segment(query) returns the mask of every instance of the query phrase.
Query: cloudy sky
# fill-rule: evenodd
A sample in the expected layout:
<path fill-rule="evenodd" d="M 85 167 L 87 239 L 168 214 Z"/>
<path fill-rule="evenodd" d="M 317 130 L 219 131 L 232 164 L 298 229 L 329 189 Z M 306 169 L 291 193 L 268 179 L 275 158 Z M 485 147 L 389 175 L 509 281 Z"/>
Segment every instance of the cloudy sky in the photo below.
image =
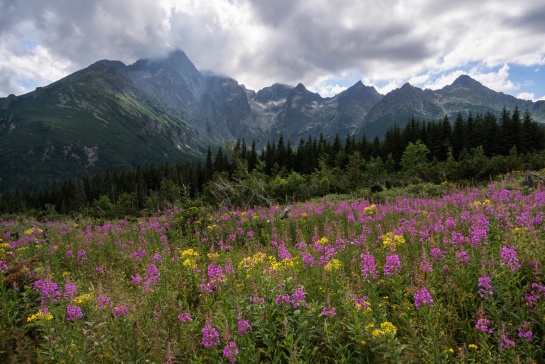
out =
<path fill-rule="evenodd" d="M 0 97 L 22 94 L 49 83 L 102 59 L 115 59 L 130 64 L 141 58 L 159 57 L 176 48 L 182 49 L 200 71 L 209 71 L 233 77 L 248 88 L 257 90 L 277 82 L 295 85 L 300 82 L 323 96 L 331 96 L 361 80 L 367 85 L 373 85 L 383 94 L 408 82 L 417 87 L 436 89 L 451 83 L 459 75 L 468 74 L 490 88 L 525 99 L 545 99 L 545 7 L 541 1 L 529 0 L 508 1 L 503 0 L 141 0 L 0 0 Z"/>

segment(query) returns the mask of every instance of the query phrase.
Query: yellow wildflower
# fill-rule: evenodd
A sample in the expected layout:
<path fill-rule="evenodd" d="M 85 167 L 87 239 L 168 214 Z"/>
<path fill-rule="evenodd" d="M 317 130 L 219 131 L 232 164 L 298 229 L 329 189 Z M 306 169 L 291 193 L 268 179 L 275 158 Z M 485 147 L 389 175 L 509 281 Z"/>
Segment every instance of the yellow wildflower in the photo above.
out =
<path fill-rule="evenodd" d="M 403 235 L 396 235 L 391 232 L 386 233 L 388 234 L 383 235 L 382 240 L 384 248 L 385 247 L 387 247 L 391 245 L 394 245 L 394 247 L 398 247 L 397 246 L 405 243 L 405 239 L 404 239 Z"/>
<path fill-rule="evenodd" d="M 364 213 L 368 215 L 373 215 L 375 214 L 376 206 L 377 205 L 373 204 L 369 206 L 364 208 Z"/>
<path fill-rule="evenodd" d="M 474 344 L 470 344 L 467 346 L 471 349 L 477 350 L 478 348 L 478 346 Z"/>
<path fill-rule="evenodd" d="M 318 242 L 322 245 L 324 245 L 328 243 L 328 241 L 327 236 L 326 238 L 325 236 L 321 238 Z"/>
<path fill-rule="evenodd" d="M 83 294 L 74 298 L 73 301 L 74 302 L 78 304 L 82 304 L 83 302 L 91 300 L 93 298 L 93 294 L 91 293 L 85 293 L 87 294 Z"/>
<path fill-rule="evenodd" d="M 215 252 L 213 253 L 209 253 L 208 252 L 207 257 L 212 260 L 219 258 L 219 254 Z"/>
<path fill-rule="evenodd" d="M 328 272 L 335 271 L 339 270 L 342 266 L 342 264 L 339 260 L 335 259 L 331 259 L 325 266 L 324 269 Z"/>
<path fill-rule="evenodd" d="M 49 320 L 53 319 L 53 318 L 52 314 L 48 312 L 38 311 L 37 313 L 32 315 L 27 318 L 27 322 L 33 322 L 40 319 Z"/>
<path fill-rule="evenodd" d="M 392 333 L 395 335 L 397 331 L 396 327 L 390 322 L 385 322 L 381 323 L 381 328 L 386 334 L 391 333 Z"/>
<path fill-rule="evenodd" d="M 181 251 L 180 254 L 180 259 L 189 258 L 194 258 L 199 257 L 199 253 L 196 251 L 190 248 L 189 249 Z"/>

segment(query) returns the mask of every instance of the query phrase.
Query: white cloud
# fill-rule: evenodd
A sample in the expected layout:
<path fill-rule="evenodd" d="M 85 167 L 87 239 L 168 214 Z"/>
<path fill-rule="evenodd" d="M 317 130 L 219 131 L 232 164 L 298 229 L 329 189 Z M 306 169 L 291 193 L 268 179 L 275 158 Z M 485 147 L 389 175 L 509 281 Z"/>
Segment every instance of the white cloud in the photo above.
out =
<path fill-rule="evenodd" d="M 23 84 L 45 84 L 103 58 L 117 59 L 129 64 L 140 58 L 160 55 L 173 48 L 181 48 L 200 70 L 209 70 L 233 77 L 250 88 L 259 89 L 275 82 L 294 84 L 301 82 L 325 93 L 336 92 L 347 85 L 336 79 L 347 70 L 354 70 L 378 90 L 385 93 L 407 82 L 420 87 L 441 88 L 464 72 L 496 91 L 517 91 L 520 86 L 509 78 L 509 63 L 540 68 L 545 62 L 545 24 L 542 20 L 545 7 L 532 0 L 520 0 L 515 3 L 495 0 L 390 0 L 386 1 L 356 0 L 337 2 L 322 0 L 123 0 L 75 0 L 68 2 L 61 0 L 28 0 L 0 3 L 0 60 L 9 58 L 14 61 L 0 61 L 0 70 L 4 77 L 0 82 L 0 93 L 13 92 L 25 87 L 18 81 L 24 73 L 28 79 Z M 9 39 L 27 37 L 42 50 L 26 54 L 14 52 Z M 474 64 L 480 65 L 475 69 L 467 69 Z M 329 83 L 322 82 L 332 75 Z"/>
<path fill-rule="evenodd" d="M 517 95 L 516 98 L 525 100 L 536 101 L 534 93 L 528 92 L 522 92 Z"/>

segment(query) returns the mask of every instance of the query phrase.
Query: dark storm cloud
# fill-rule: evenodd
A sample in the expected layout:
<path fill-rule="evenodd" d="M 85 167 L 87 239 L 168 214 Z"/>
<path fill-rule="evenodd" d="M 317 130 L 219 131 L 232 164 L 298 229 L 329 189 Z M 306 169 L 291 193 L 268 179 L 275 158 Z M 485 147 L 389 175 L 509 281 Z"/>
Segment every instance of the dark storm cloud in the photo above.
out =
<path fill-rule="evenodd" d="M 512 53 L 520 54 L 520 48 L 511 51 L 505 44 L 518 45 L 523 42 L 535 44 L 534 53 L 543 58 L 544 46 L 535 42 L 544 32 L 545 7 L 536 5 L 530 0 L 521 0 L 508 11 L 503 2 L 490 1 L 410 0 L 337 1 L 315 0 L 210 0 L 206 1 L 194 0 L 36 0 L 14 1 L 0 0 L 0 71 L 4 79 L 0 85 L 0 94 L 15 86 L 20 87 L 33 77 L 40 82 L 52 81 L 60 73 L 73 72 L 103 58 L 117 59 L 130 64 L 139 58 L 160 56 L 175 48 L 181 48 L 200 70 L 207 70 L 231 76 L 253 88 L 266 86 L 274 82 L 311 84 L 325 77 L 335 78 L 347 70 L 352 70 L 361 76 L 384 80 L 415 76 L 429 71 L 438 72 L 475 62 L 504 63 L 512 59 Z M 537 32 L 533 38 L 518 36 L 520 28 L 526 29 L 526 34 Z M 16 63 L 25 63 L 23 72 Z"/>
<path fill-rule="evenodd" d="M 545 5 L 540 5 L 529 12 L 510 21 L 509 23 L 514 26 L 523 28 L 533 32 L 545 33 Z"/>

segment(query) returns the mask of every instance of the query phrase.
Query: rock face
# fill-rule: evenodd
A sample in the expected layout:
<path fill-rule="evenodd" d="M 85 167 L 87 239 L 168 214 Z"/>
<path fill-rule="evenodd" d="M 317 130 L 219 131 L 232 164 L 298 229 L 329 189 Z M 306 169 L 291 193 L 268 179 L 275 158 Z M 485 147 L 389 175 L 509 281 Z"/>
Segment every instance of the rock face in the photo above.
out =
<path fill-rule="evenodd" d="M 199 72 L 183 52 L 178 50 L 161 59 L 142 59 L 128 66 L 119 61 L 103 60 L 47 86 L 17 97 L 13 95 L 0 99 L 0 176 L 0 192 L 19 186 L 26 188 L 53 183 L 85 173 L 91 174 L 107 169 L 134 168 L 139 164 L 204 158 L 208 146 L 223 146 L 226 140 L 244 139 L 248 142 L 255 140 L 258 148 L 281 135 L 295 144 L 298 140 L 321 134 L 327 139 L 350 136 L 380 137 L 396 123 L 401 127 L 413 117 L 426 121 L 442 119 L 447 114 L 453 120 L 458 112 L 475 114 L 489 112 L 500 115 L 502 107 L 528 109 L 537 121 L 545 122 L 545 100 L 534 103 L 493 91 L 467 76 L 461 76 L 450 85 L 438 90 L 422 90 L 407 84 L 384 95 L 360 82 L 333 97 L 325 98 L 308 90 L 301 83 L 294 87 L 277 83 L 258 91 L 249 90 L 232 78 Z"/>

